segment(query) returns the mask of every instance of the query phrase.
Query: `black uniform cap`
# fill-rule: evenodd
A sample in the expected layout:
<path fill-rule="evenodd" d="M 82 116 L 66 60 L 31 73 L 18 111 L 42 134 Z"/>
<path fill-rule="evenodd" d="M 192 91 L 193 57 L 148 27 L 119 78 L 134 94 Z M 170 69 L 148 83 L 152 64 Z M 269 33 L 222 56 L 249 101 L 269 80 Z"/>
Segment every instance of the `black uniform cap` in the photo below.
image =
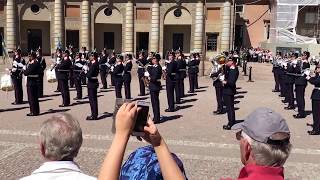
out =
<path fill-rule="evenodd" d="M 157 60 L 158 61 L 160 61 L 161 57 L 160 54 L 156 53 L 158 54 L 155 54 L 153 58 Z"/>
<path fill-rule="evenodd" d="M 123 60 L 124 59 L 122 55 L 118 55 L 117 58 L 118 60 L 119 58 L 122 62 Z"/>
<path fill-rule="evenodd" d="M 69 50 L 66 50 L 63 52 L 69 55 L 70 54 Z"/>
<path fill-rule="evenodd" d="M 93 58 L 98 58 L 98 53 L 96 52 L 91 52 L 90 55 L 91 56 L 95 57 Z"/>
<path fill-rule="evenodd" d="M 29 55 L 30 57 L 35 58 L 37 57 L 36 52 L 32 51 L 29 53 Z"/>

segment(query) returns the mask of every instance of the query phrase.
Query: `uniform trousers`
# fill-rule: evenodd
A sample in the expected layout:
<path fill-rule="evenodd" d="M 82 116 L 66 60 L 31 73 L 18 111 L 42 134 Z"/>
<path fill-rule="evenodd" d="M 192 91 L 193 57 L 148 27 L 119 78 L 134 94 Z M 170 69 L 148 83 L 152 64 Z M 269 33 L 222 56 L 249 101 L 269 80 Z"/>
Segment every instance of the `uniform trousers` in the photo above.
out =
<path fill-rule="evenodd" d="M 18 103 L 22 103 L 23 101 L 23 91 L 22 82 L 22 78 L 17 78 L 13 77 L 12 80 L 14 86 L 15 94 L 15 102 Z"/>
<path fill-rule="evenodd" d="M 313 130 L 319 132 L 320 130 L 320 100 L 316 100 L 312 99 L 312 105 L 313 121 Z"/>
<path fill-rule="evenodd" d="M 296 96 L 296 100 L 298 108 L 298 114 L 303 115 L 305 114 L 305 90 L 306 86 L 302 85 L 296 85 L 295 88 Z"/>
<path fill-rule="evenodd" d="M 153 118 L 154 122 L 159 122 L 160 120 L 160 108 L 159 95 L 159 91 L 150 91 L 151 100 L 153 112 Z"/>
<path fill-rule="evenodd" d="M 74 81 L 77 94 L 77 96 L 75 96 L 79 99 L 82 99 L 82 87 L 81 80 L 81 76 L 80 75 L 76 77 L 74 77 Z"/>
<path fill-rule="evenodd" d="M 107 75 L 108 75 L 106 71 L 100 71 L 100 75 L 101 81 L 103 88 L 103 89 L 107 89 Z"/>
<path fill-rule="evenodd" d="M 27 90 L 28 100 L 30 108 L 30 113 L 34 115 L 39 115 L 40 111 L 38 95 L 38 86 L 36 85 L 27 85 Z"/>
<path fill-rule="evenodd" d="M 91 115 L 93 118 L 97 118 L 98 116 L 98 105 L 97 92 L 97 88 L 88 88 L 88 95 L 91 111 Z"/>
<path fill-rule="evenodd" d="M 228 118 L 228 125 L 233 126 L 231 125 L 235 124 L 235 116 L 234 101 L 234 95 L 228 95 L 224 94 L 223 96 L 224 104 L 225 102 Z"/>
<path fill-rule="evenodd" d="M 223 111 L 223 87 L 217 86 L 215 86 L 216 97 L 217 103 L 217 110 L 219 111 Z"/>
<path fill-rule="evenodd" d="M 127 99 L 131 99 L 131 86 L 130 88 L 131 80 L 131 74 L 124 74 L 124 81 L 125 97 Z"/>
<path fill-rule="evenodd" d="M 167 80 L 166 83 L 167 100 L 168 102 L 168 109 L 173 111 L 175 109 L 174 96 L 174 92 L 175 82 Z"/>
<path fill-rule="evenodd" d="M 189 87 L 190 85 L 189 89 L 191 93 L 194 93 L 195 92 L 195 88 L 196 74 L 189 74 Z"/>
<path fill-rule="evenodd" d="M 68 84 L 68 80 L 66 79 L 62 79 L 58 80 L 59 82 L 61 94 L 62 95 L 63 105 L 67 106 L 70 105 L 70 93 Z"/>

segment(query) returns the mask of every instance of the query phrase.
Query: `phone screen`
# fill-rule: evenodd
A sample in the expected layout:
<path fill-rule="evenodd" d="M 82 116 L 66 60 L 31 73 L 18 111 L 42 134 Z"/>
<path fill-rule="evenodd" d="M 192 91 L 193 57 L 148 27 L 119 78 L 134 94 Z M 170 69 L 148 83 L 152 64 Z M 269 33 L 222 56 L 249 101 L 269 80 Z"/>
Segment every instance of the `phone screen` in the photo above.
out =
<path fill-rule="evenodd" d="M 141 109 L 138 113 L 135 125 L 133 131 L 133 135 L 137 136 L 142 135 L 140 134 L 144 132 L 144 126 L 146 126 L 148 118 L 149 113 L 149 109 L 150 103 L 143 101 L 138 101 L 137 104 L 138 108 L 142 108 Z"/>

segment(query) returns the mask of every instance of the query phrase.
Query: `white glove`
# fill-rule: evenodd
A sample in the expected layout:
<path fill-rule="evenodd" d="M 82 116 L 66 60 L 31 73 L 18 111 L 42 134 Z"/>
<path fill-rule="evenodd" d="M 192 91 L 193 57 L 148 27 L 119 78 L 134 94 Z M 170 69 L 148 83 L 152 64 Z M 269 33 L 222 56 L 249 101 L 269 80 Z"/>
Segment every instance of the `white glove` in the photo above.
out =
<path fill-rule="evenodd" d="M 111 72 L 115 71 L 114 70 L 114 66 L 111 66 Z"/>
<path fill-rule="evenodd" d="M 24 64 L 23 69 L 24 70 L 26 70 L 26 66 Z"/>
<path fill-rule="evenodd" d="M 165 66 L 163 66 L 162 69 L 164 71 L 168 68 Z"/>
<path fill-rule="evenodd" d="M 23 67 L 25 65 L 21 63 L 16 64 L 19 66 L 17 67 Z"/>
<path fill-rule="evenodd" d="M 86 65 L 85 65 L 82 67 L 84 71 L 88 71 L 89 69 L 90 68 Z"/>
<path fill-rule="evenodd" d="M 82 66 L 85 66 L 80 63 L 75 63 L 75 67 L 76 66 L 80 68 L 84 67 Z"/>
<path fill-rule="evenodd" d="M 147 71 L 146 73 L 145 71 L 144 76 L 149 77 L 150 75 Z"/>
<path fill-rule="evenodd" d="M 17 68 L 12 68 L 11 70 L 12 72 L 16 72 Z"/>
<path fill-rule="evenodd" d="M 220 81 L 224 81 L 225 79 L 225 75 L 221 75 L 219 78 Z"/>
<path fill-rule="evenodd" d="M 13 61 L 13 66 L 15 66 L 15 68 L 18 64 L 18 62 L 17 61 Z"/>
<path fill-rule="evenodd" d="M 310 69 L 306 69 L 304 72 L 304 73 L 306 76 L 310 76 Z"/>

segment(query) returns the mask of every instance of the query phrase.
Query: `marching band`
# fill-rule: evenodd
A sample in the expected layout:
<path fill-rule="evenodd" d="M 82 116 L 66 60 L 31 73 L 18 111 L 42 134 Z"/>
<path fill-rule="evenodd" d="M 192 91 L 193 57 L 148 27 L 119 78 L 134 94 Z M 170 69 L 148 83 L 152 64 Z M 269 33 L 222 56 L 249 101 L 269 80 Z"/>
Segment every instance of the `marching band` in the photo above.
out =
<path fill-rule="evenodd" d="M 82 85 L 87 85 L 89 102 L 92 114 L 85 119 L 90 120 L 98 120 L 98 105 L 97 90 L 99 86 L 98 76 L 100 75 L 100 81 L 102 85 L 101 90 L 105 90 L 114 86 L 116 98 L 122 98 L 122 89 L 124 86 L 125 99 L 132 99 L 131 92 L 131 72 L 133 68 L 133 62 L 137 63 L 137 74 L 139 82 L 139 92 L 138 96 L 145 96 L 147 87 L 150 95 L 153 112 L 153 119 L 156 123 L 161 122 L 159 93 L 162 90 L 161 79 L 165 80 L 168 107 L 164 112 L 175 112 L 180 108 L 175 105 L 181 103 L 181 98 L 185 97 L 184 79 L 188 76 L 189 84 L 189 89 L 188 93 L 195 93 L 198 86 L 198 78 L 200 58 L 200 53 L 194 53 L 186 58 L 181 50 L 173 51 L 169 51 L 166 56 L 164 62 L 161 61 L 161 57 L 159 53 L 150 52 L 147 57 L 144 51 L 140 52 L 136 60 L 132 54 L 117 54 L 113 51 L 109 56 L 105 48 L 99 55 L 96 51 L 90 53 L 84 46 L 80 52 L 75 53 L 72 47 L 64 51 L 57 49 L 54 62 L 49 69 L 46 70 L 47 64 L 40 47 L 36 52 L 30 52 L 28 64 L 22 57 L 20 48 L 16 50 L 12 62 L 12 67 L 10 70 L 11 82 L 5 87 L 1 84 L 2 90 L 10 90 L 9 85 L 13 87 L 15 98 L 14 105 L 23 103 L 23 87 L 22 83 L 23 75 L 26 76 L 28 99 L 30 107 L 30 113 L 26 116 L 36 116 L 40 114 L 39 99 L 44 97 L 43 90 L 43 80 L 45 71 L 48 83 L 57 82 L 57 92 L 61 92 L 62 102 L 61 107 L 70 106 L 70 92 L 69 87 L 75 86 L 76 92 L 76 97 L 72 100 L 79 100 L 83 99 Z M 310 73 L 310 52 L 305 52 L 301 55 L 298 53 L 293 53 L 283 56 L 279 51 L 276 56 L 271 58 L 273 66 L 272 70 L 275 82 L 275 86 L 272 92 L 280 92 L 279 96 L 284 98 L 281 102 L 289 104 L 284 108 L 287 110 L 295 109 L 295 101 L 298 108 L 298 113 L 292 116 L 297 119 L 306 118 L 305 103 L 305 92 L 308 82 L 315 86 L 311 96 L 312 104 L 313 121 L 312 130 L 307 132 L 311 135 L 320 135 L 320 99 L 320 64 L 316 63 L 315 73 Z M 223 126 L 223 130 L 229 130 L 236 122 L 234 104 L 234 97 L 236 93 L 236 85 L 239 75 L 238 65 L 239 65 L 239 55 L 237 51 L 231 51 L 222 53 L 211 60 L 213 66 L 210 75 L 212 79 L 216 94 L 217 108 L 213 113 L 216 115 L 227 113 L 228 120 L 228 124 Z M 107 77 L 111 73 L 111 82 L 108 88 Z"/>

